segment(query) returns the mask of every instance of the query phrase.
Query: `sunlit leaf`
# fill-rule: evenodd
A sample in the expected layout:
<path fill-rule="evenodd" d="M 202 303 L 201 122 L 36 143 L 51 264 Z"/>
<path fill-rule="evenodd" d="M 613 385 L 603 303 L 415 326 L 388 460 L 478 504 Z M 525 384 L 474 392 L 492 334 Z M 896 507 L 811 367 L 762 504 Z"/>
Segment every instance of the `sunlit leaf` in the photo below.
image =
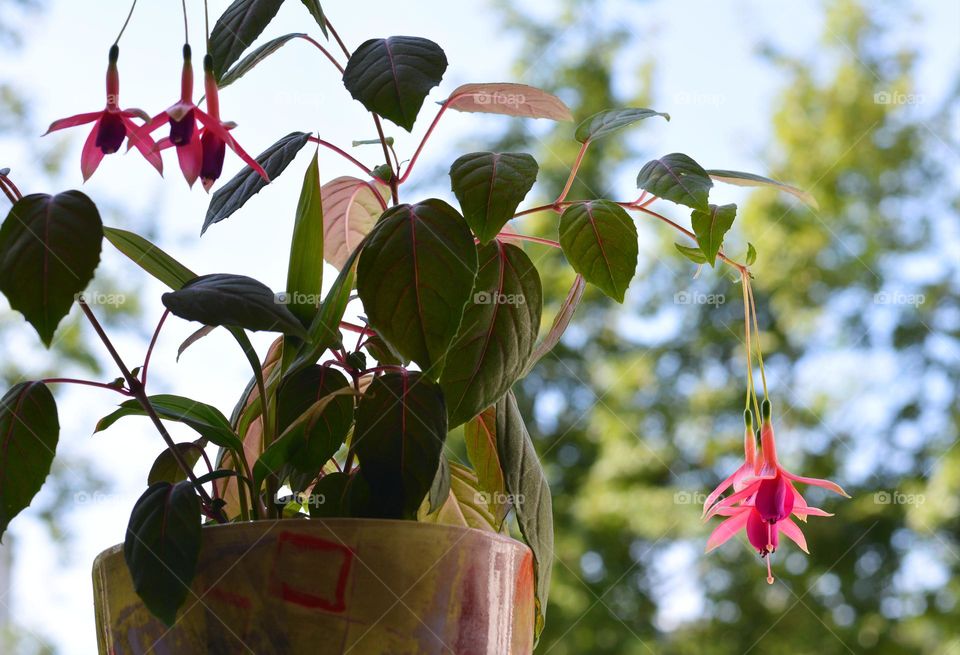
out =
<path fill-rule="evenodd" d="M 602 111 L 597 113 L 581 122 L 576 129 L 575 136 L 576 140 L 582 143 L 595 140 L 641 120 L 655 116 L 664 117 L 667 121 L 671 120 L 669 114 L 659 112 L 644 108 L 622 108 Z"/>
<path fill-rule="evenodd" d="M 573 117 L 568 107 L 557 97 L 547 92 L 528 85 L 512 83 L 473 83 L 460 86 L 451 93 L 447 103 L 449 108 L 464 112 L 490 113 L 533 118 L 545 118 L 557 121 L 572 121 Z"/>
<path fill-rule="evenodd" d="M 585 281 L 582 275 L 577 275 L 570 289 L 553 322 L 550 330 L 544 338 L 536 347 L 523 374 L 524 376 L 532 370 L 536 363 L 554 348 L 568 327 L 581 300 L 586 286 Z"/>
<path fill-rule="evenodd" d="M 722 246 L 724 236 L 732 225 L 736 216 L 737 207 L 734 203 L 720 206 L 710 204 L 708 211 L 693 210 L 691 217 L 693 230 L 697 237 L 698 243 L 707 263 L 714 267 L 717 254 Z"/>
<path fill-rule="evenodd" d="M 773 179 L 750 173 L 729 170 L 711 169 L 706 171 L 713 180 L 739 186 L 753 187 L 760 186 L 768 186 L 792 195 L 796 197 L 809 206 L 817 210 L 819 206 L 813 195 L 799 188 Z"/>
<path fill-rule="evenodd" d="M 703 211 L 707 210 L 709 191 L 713 183 L 706 171 L 690 157 L 681 153 L 673 153 L 651 161 L 644 165 L 637 178 L 637 187 L 659 197 Z"/>
<path fill-rule="evenodd" d="M 559 240 L 564 253 L 574 270 L 610 297 L 622 303 L 624 299 L 626 290 L 635 274 L 638 256 L 637 228 L 625 210 L 613 202 L 604 200 L 575 203 L 566 208 L 560 217 Z"/>
<path fill-rule="evenodd" d="M 324 222 L 317 152 L 313 158 L 305 173 L 294 221 L 293 235 L 288 263 L 287 285 L 286 289 L 288 306 L 291 312 L 303 322 L 308 323 L 312 320 L 320 303 L 323 273 L 323 260 L 316 255 L 324 250 Z"/>
<path fill-rule="evenodd" d="M 329 181 L 321 187 L 324 222 L 324 240 L 323 247 L 324 259 L 340 271 L 349 256 L 373 227 L 377 219 L 386 208 L 390 194 L 389 187 L 380 180 L 365 181 L 354 177 L 342 176 Z"/>

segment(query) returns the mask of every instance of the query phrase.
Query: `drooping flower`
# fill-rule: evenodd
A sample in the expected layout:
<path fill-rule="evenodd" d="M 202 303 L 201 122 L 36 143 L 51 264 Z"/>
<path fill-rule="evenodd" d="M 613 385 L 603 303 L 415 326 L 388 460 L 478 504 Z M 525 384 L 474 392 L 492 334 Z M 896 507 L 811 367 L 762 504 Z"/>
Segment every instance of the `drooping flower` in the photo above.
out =
<path fill-rule="evenodd" d="M 119 150 L 125 138 L 129 137 L 129 147 L 136 147 L 147 160 L 152 165 L 162 174 L 162 160 L 155 148 L 156 144 L 149 135 L 140 133 L 140 127 L 131 119 L 139 118 L 145 122 L 149 120 L 149 116 L 141 110 L 134 108 L 123 110 L 119 108 L 119 75 L 117 63 L 119 55 L 119 46 L 113 45 L 109 52 L 106 80 L 106 107 L 102 111 L 80 114 L 54 121 L 48 129 L 45 135 L 58 130 L 90 123 L 95 124 L 84 145 L 81 160 L 81 171 L 85 182 L 96 170 L 105 155 L 112 154 Z"/>
<path fill-rule="evenodd" d="M 236 123 L 221 121 L 219 114 L 219 102 L 217 85 L 213 73 L 213 63 L 211 55 L 206 55 L 204 60 L 207 113 L 200 109 L 193 101 L 194 81 L 190 45 L 185 45 L 183 49 L 183 63 L 180 100 L 150 120 L 142 129 L 143 134 L 149 134 L 168 122 L 170 129 L 169 137 L 159 140 L 157 150 L 176 146 L 180 166 L 186 180 L 191 188 L 199 176 L 207 191 L 221 174 L 227 145 L 268 183 L 269 176 L 259 163 L 247 153 L 228 132 Z"/>

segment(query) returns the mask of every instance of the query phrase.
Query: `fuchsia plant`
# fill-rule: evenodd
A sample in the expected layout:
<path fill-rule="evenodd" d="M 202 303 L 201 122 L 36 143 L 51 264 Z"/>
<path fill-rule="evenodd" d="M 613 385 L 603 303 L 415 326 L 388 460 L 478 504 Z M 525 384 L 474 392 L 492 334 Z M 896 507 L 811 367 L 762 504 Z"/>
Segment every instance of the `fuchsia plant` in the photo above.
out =
<path fill-rule="evenodd" d="M 745 462 L 709 496 L 703 514 L 726 517 L 707 542 L 712 550 L 745 528 L 750 543 L 769 562 L 781 532 L 806 551 L 804 536 L 790 518 L 828 515 L 806 504 L 792 483 L 814 484 L 842 493 L 832 482 L 796 476 L 779 466 L 761 352 L 750 336 L 758 329 L 749 268 L 756 254 L 751 244 L 743 264 L 725 254 L 722 243 L 736 216 L 737 206 L 708 203 L 714 182 L 772 186 L 812 203 L 801 190 L 751 173 L 706 169 L 684 153 L 666 154 L 640 167 L 636 200 L 568 199 L 580 166 L 593 142 L 645 119 L 669 115 L 644 108 L 611 109 L 583 119 L 573 133 L 581 146 L 562 193 L 551 203 L 518 209 L 536 183 L 538 164 L 529 153 L 468 152 L 452 162 L 449 178 L 459 209 L 435 197 L 404 204 L 399 199 L 429 138 L 447 111 L 502 114 L 563 122 L 574 119 L 565 104 L 546 91 L 514 83 L 467 84 L 448 94 L 406 166 L 395 152 L 382 120 L 412 132 L 425 99 L 447 71 L 446 55 L 434 41 L 408 36 L 371 39 L 350 51 L 315 1 L 304 2 L 325 37 L 332 36 L 344 59 L 303 33 L 278 36 L 239 58 L 260 36 L 283 3 L 235 0 L 210 32 L 204 61 L 205 110 L 194 103 L 191 48 L 184 45 L 180 100 L 151 118 L 139 110 L 119 110 L 118 45 L 110 47 L 106 110 L 55 121 L 49 131 L 95 122 L 80 161 L 84 180 L 125 140 L 161 172 L 161 151 L 174 146 L 186 181 L 209 190 L 220 176 L 227 146 L 248 165 L 213 195 L 202 230 L 228 218 L 288 167 L 309 142 L 333 151 L 363 171 L 363 177 L 341 177 L 321 185 L 317 151 L 306 169 L 293 227 L 286 286 L 282 295 L 244 274 L 199 275 L 135 233 L 103 226 L 94 202 L 78 191 L 23 196 L 3 170 L 0 186 L 14 205 L 0 229 L 0 289 L 48 344 L 75 299 L 122 376 L 111 382 L 58 378 L 16 384 L 0 401 L 0 532 L 36 495 L 49 471 L 59 435 L 56 405 L 48 385 L 69 382 L 108 390 L 128 398 L 96 427 L 101 431 L 127 415 L 148 416 L 165 443 L 130 518 L 124 550 L 137 593 L 156 615 L 171 625 L 186 597 L 202 542 L 201 517 L 214 523 L 286 518 L 377 517 L 438 522 L 459 516 L 464 525 L 496 532 L 510 531 L 509 513 L 535 557 L 538 634 L 542 627 L 554 550 L 550 490 L 510 388 L 560 340 L 588 283 L 622 303 L 638 266 L 637 229 L 631 214 L 656 218 L 690 239 L 677 250 L 698 265 L 722 263 L 736 270 L 743 292 L 747 366 Z M 317 135 L 293 131 L 252 160 L 220 118 L 219 93 L 293 39 L 306 40 L 337 68 L 347 92 L 372 116 L 383 161 L 371 166 Z M 254 374 L 230 417 L 196 399 L 146 392 L 151 357 L 169 314 L 203 325 L 181 350 L 219 326 L 236 338 Z M 81 293 L 96 271 L 104 238 L 171 290 L 160 299 L 166 308 L 139 367 L 127 366 Z M 577 275 L 550 328 L 541 335 L 542 289 L 536 266 L 520 245 L 525 242 L 559 249 Z M 556 240 L 522 233 L 521 218 L 534 212 L 558 215 Z M 262 362 L 245 331 L 267 330 L 280 335 Z M 443 449 L 448 438 L 463 438 L 473 468 L 450 462 Z M 661 199 L 690 210 L 690 229 L 650 207 Z M 197 431 L 195 442 L 174 443 L 163 421 L 181 422 Z M 340 272 L 325 295 L 321 293 L 325 260 Z M 362 304 L 363 325 L 342 320 L 351 302 Z M 752 380 L 754 358 L 764 379 L 762 407 Z M 758 454 L 750 406 L 762 420 Z M 152 134 L 166 124 L 170 135 L 154 143 Z M 216 460 L 206 456 L 210 444 L 220 449 Z"/>

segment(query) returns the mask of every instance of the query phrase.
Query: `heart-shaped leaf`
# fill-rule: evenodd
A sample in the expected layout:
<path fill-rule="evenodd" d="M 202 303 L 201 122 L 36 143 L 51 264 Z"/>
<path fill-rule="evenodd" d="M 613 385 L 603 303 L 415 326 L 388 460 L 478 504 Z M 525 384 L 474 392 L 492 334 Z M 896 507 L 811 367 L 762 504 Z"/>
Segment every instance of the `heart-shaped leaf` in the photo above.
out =
<path fill-rule="evenodd" d="M 240 208 L 251 198 L 267 185 L 259 173 L 248 165 L 213 194 L 204 222 L 201 235 L 212 225 L 227 218 Z M 275 180 L 293 160 L 310 138 L 310 133 L 300 132 L 293 132 L 284 137 L 260 154 L 256 159 L 266 172 L 271 180 Z"/>
<path fill-rule="evenodd" d="M 318 0 L 302 0 L 303 3 L 314 18 L 323 33 L 324 37 L 329 38 L 325 16 L 322 8 Z"/>
<path fill-rule="evenodd" d="M 0 229 L 0 289 L 7 297 L 12 308 L 21 312 L 38 333 L 45 345 L 50 346 L 58 324 L 69 311 L 76 297 L 92 278 L 99 262 L 103 236 L 103 226 L 97 208 L 87 196 L 78 191 L 68 191 L 57 195 L 33 194 L 24 197 L 14 204 Z"/>
<path fill-rule="evenodd" d="M 637 187 L 669 201 L 705 211 L 707 210 L 709 191 L 713 183 L 706 171 L 690 157 L 681 153 L 673 153 L 651 161 L 644 165 L 637 178 Z"/>
<path fill-rule="evenodd" d="M 110 227 L 104 227 L 104 235 L 111 244 L 151 275 L 172 289 L 178 289 L 197 276 L 190 270 L 181 264 L 161 249 L 142 237 L 132 232 Z"/>
<path fill-rule="evenodd" d="M 275 52 L 292 39 L 308 37 L 302 33 L 289 33 L 271 40 L 258 47 L 223 74 L 218 83 L 218 87 L 222 89 L 241 78 L 262 61 Z"/>
<path fill-rule="evenodd" d="M 172 313 L 187 320 L 198 321 L 206 325 L 235 327 L 253 331 L 274 331 L 306 339 L 307 333 L 303 326 L 283 303 L 283 297 L 276 294 L 263 284 L 246 276 L 226 274 L 212 274 L 198 277 L 177 290 L 163 294 L 162 302 Z"/>
<path fill-rule="evenodd" d="M 353 447 L 359 459 L 361 473 L 371 489 L 379 514 L 386 518 L 413 518 L 436 477 L 447 429 L 447 415 L 443 395 L 438 385 L 418 372 L 388 373 L 374 379 L 362 397 L 357 408 Z"/>
<path fill-rule="evenodd" d="M 720 206 L 710 204 L 708 212 L 693 210 L 691 217 L 693 230 L 697 237 L 698 242 L 706 262 L 713 268 L 718 253 L 722 246 L 724 236 L 733 224 L 736 214 L 737 207 L 734 203 Z"/>
<path fill-rule="evenodd" d="M 150 402 L 160 418 L 182 423 L 194 429 L 203 437 L 218 446 L 230 449 L 239 449 L 242 445 L 226 417 L 215 407 L 189 398 L 168 394 L 157 394 L 149 397 Z M 146 412 L 137 400 L 133 399 L 122 403 L 117 410 L 99 420 L 94 431 L 99 432 L 112 426 L 119 419 L 128 416 L 147 416 Z"/>
<path fill-rule="evenodd" d="M 235 0 L 224 12 L 217 21 L 209 37 L 208 51 L 213 56 L 215 77 L 220 80 L 225 72 L 260 35 L 279 10 L 284 0 Z"/>
<path fill-rule="evenodd" d="M 288 266 L 287 287 L 287 299 L 291 312 L 307 325 L 313 318 L 320 303 L 323 272 L 323 260 L 316 254 L 324 250 L 324 219 L 322 206 L 317 152 L 313 158 L 305 174 L 296 212 Z"/>
<path fill-rule="evenodd" d="M 536 347 L 521 377 L 526 376 L 540 360 L 555 347 L 571 322 L 574 314 L 581 301 L 585 288 L 585 281 L 582 275 L 577 275 L 570 289 L 553 322 L 550 330 L 544 338 Z"/>
<path fill-rule="evenodd" d="M 354 98 L 363 104 L 368 110 L 386 118 L 410 132 L 425 98 L 431 89 L 439 84 L 447 67 L 447 59 L 442 49 L 434 42 L 424 38 L 407 36 L 394 36 L 389 38 L 372 39 L 361 44 L 351 56 L 343 74 L 344 85 Z"/>
<path fill-rule="evenodd" d="M 443 201 L 429 199 L 420 203 L 393 207 L 384 214 L 368 239 L 360 256 L 357 274 L 357 290 L 371 325 L 404 356 L 415 362 L 432 378 L 439 377 L 445 357 L 460 325 L 464 309 L 471 296 L 477 269 L 477 252 L 468 226 L 458 212 Z"/>
<path fill-rule="evenodd" d="M 637 228 L 625 210 L 613 202 L 605 200 L 572 203 L 561 215 L 559 229 L 559 240 L 563 251 L 574 270 L 610 297 L 622 303 L 624 299 L 626 290 L 635 274 L 638 256 Z"/>
<path fill-rule="evenodd" d="M 538 335 L 542 308 L 542 288 L 537 270 L 523 250 L 513 245 L 495 241 L 478 249 L 479 267 L 472 300 L 466 307 L 459 332 L 450 349 L 440 381 L 447 404 L 449 422 L 452 427 L 462 424 L 496 402 L 517 380 L 526 366 Z"/>
<path fill-rule="evenodd" d="M 41 488 L 50 470 L 59 438 L 59 423 L 56 403 L 48 388 L 41 382 L 24 382 L 14 386 L 0 400 L 0 538 L 4 533 L 11 520 L 28 505 Z"/>
<path fill-rule="evenodd" d="M 505 153 L 477 152 L 462 156 L 453 162 L 449 172 L 453 190 L 462 208 L 464 217 L 482 243 L 489 243 L 513 216 L 518 206 L 535 183 L 539 168 L 535 159 L 527 153 Z"/>
<path fill-rule="evenodd" d="M 641 120 L 655 116 L 660 116 L 669 121 L 670 115 L 645 108 L 621 108 L 602 111 L 591 116 L 579 124 L 575 133 L 576 140 L 582 143 L 595 140 Z"/>
<path fill-rule="evenodd" d="M 354 177 L 342 176 L 329 181 L 321 187 L 324 222 L 324 240 L 323 251 L 325 260 L 340 271 L 349 256 L 374 226 L 378 218 L 387 207 L 387 200 L 390 195 L 389 187 L 380 180 L 365 181 Z"/>
<path fill-rule="evenodd" d="M 152 466 L 147 478 L 148 486 L 161 482 L 167 482 L 173 484 L 186 480 L 187 476 L 180 466 L 171 449 L 167 448 L 157 457 Z M 201 438 L 193 442 L 186 442 L 174 444 L 181 458 L 192 467 L 198 462 L 207 443 L 205 439 Z"/>
<path fill-rule="evenodd" d="M 518 523 L 524 539 L 534 553 L 536 588 L 536 617 L 535 634 L 538 638 L 544 625 L 554 552 L 554 539 L 551 492 L 536 451 L 526 428 L 512 392 L 508 392 L 496 405 L 496 435 L 500 460 L 503 466 L 506 488 L 514 504 Z"/>
<path fill-rule="evenodd" d="M 168 483 L 160 482 L 149 487 L 136 503 L 128 525 L 124 545 L 124 555 L 136 592 L 149 610 L 169 627 L 174 624 L 178 610 L 188 595 L 195 574 L 201 543 L 200 500 L 191 482 Z"/>
<path fill-rule="evenodd" d="M 699 265 L 707 263 L 707 259 L 699 247 L 695 247 L 685 246 L 675 242 L 675 248 L 685 257 L 692 262 Z"/>
<path fill-rule="evenodd" d="M 772 187 L 796 197 L 809 206 L 815 209 L 820 207 L 812 194 L 797 187 L 759 175 L 739 171 L 715 169 L 711 169 L 706 171 L 713 180 L 739 186 L 753 187 L 758 186 L 767 186 Z"/>
<path fill-rule="evenodd" d="M 496 435 L 496 407 L 490 406 L 464 425 L 464 433 L 467 455 L 475 471 L 478 489 L 488 495 L 487 505 L 496 519 L 502 519 L 506 512 L 505 500 L 507 495 L 502 464 L 499 457 Z"/>
<path fill-rule="evenodd" d="M 463 112 L 491 113 L 533 118 L 545 118 L 557 121 L 572 121 L 573 117 L 568 107 L 557 97 L 545 91 L 528 85 L 512 83 L 473 83 L 460 86 L 451 93 L 447 102 L 448 108 Z"/>

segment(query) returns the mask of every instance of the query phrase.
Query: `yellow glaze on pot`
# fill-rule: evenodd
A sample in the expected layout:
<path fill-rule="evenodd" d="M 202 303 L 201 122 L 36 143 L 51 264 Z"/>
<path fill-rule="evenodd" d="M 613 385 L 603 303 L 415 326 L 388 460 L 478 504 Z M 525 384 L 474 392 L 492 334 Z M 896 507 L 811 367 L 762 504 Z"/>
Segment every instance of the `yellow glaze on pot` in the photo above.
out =
<path fill-rule="evenodd" d="M 332 519 L 268 521 L 205 528 L 198 570 L 192 589 L 171 630 L 151 615 L 135 594 L 120 545 L 103 552 L 94 562 L 93 576 L 100 655 L 225 655 L 252 653 L 259 655 L 341 654 L 362 655 L 446 654 L 467 655 L 529 655 L 533 646 L 534 604 L 532 552 L 522 543 L 501 535 L 466 528 L 401 521 Z"/>

